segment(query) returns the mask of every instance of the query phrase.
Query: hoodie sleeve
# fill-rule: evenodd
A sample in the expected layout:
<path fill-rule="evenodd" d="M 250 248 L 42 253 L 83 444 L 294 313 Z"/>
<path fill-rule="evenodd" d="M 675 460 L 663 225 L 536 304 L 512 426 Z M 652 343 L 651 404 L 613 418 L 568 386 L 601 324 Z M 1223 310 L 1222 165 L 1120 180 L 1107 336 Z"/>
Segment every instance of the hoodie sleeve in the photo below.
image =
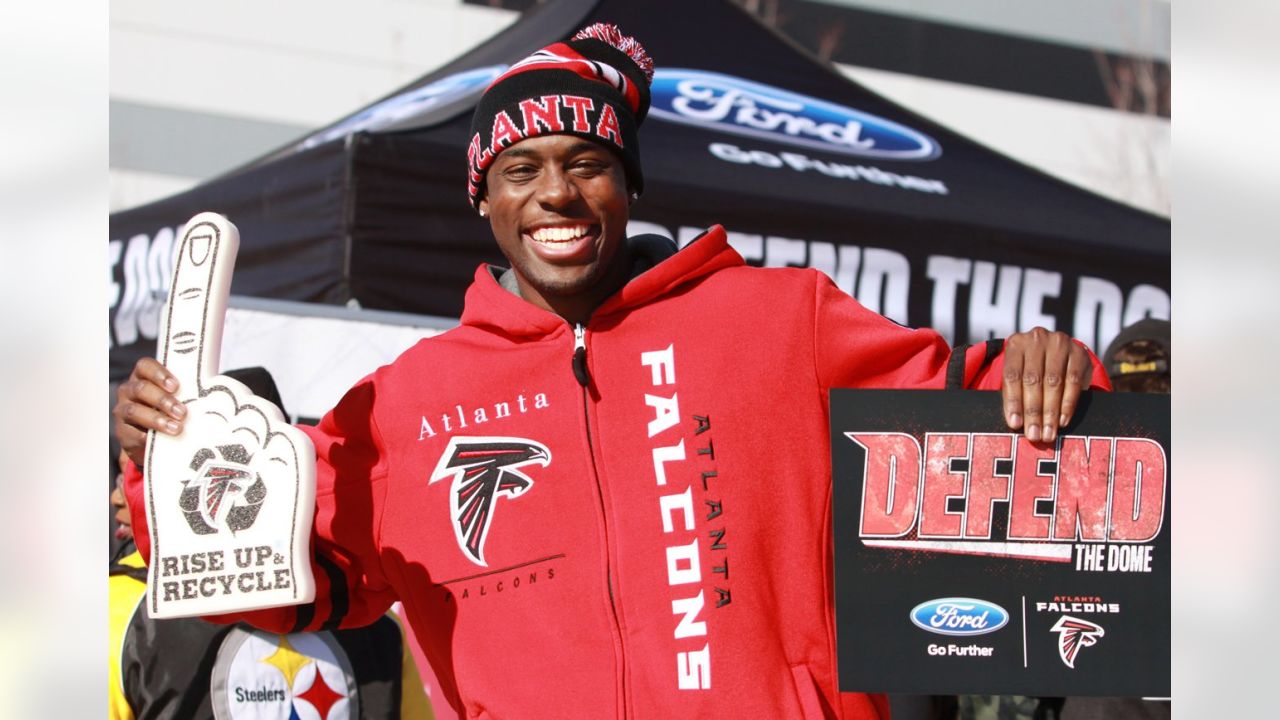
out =
<path fill-rule="evenodd" d="M 1000 391 L 1002 380 L 1004 340 L 998 340 L 953 348 L 933 329 L 909 329 L 869 310 L 838 288 L 823 274 L 815 273 L 814 345 L 816 370 L 821 388 L 930 389 L 959 388 Z M 1090 353 L 1094 368 L 1092 389 L 1110 389 L 1100 361 Z"/>
<path fill-rule="evenodd" d="M 222 623 L 242 621 L 268 631 L 282 633 L 362 626 L 376 621 L 397 598 L 382 572 L 378 536 L 387 487 L 385 454 L 373 413 L 374 385 L 371 376 L 358 383 L 316 427 L 299 426 L 314 442 L 316 453 L 316 508 L 312 534 L 312 570 L 317 590 L 314 603 L 205 618 Z M 151 549 L 143 502 L 143 474 L 132 465 L 126 472 L 125 491 L 130 508 L 136 544 L 148 563 Z"/>

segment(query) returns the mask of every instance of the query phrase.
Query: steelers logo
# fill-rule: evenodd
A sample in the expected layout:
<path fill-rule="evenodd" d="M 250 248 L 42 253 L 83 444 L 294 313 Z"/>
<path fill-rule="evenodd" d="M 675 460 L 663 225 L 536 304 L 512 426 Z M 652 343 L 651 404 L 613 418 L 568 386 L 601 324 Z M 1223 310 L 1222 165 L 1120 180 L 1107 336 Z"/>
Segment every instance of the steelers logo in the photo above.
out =
<path fill-rule="evenodd" d="M 278 635 L 238 626 L 227 635 L 219 651 L 212 677 L 211 698 L 215 718 L 222 720 L 353 720 L 359 716 L 358 699 L 353 669 L 344 651 L 329 632 Z"/>

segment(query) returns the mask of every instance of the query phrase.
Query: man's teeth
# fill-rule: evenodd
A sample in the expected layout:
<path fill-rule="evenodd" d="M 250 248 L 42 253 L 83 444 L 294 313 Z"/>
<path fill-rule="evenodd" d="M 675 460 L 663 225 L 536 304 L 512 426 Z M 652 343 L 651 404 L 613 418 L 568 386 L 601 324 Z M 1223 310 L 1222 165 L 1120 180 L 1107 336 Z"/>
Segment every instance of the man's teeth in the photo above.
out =
<path fill-rule="evenodd" d="M 587 234 L 589 227 L 585 225 L 570 227 L 554 227 L 538 228 L 531 233 L 531 237 L 536 241 L 541 242 L 567 242 L 581 237 Z"/>

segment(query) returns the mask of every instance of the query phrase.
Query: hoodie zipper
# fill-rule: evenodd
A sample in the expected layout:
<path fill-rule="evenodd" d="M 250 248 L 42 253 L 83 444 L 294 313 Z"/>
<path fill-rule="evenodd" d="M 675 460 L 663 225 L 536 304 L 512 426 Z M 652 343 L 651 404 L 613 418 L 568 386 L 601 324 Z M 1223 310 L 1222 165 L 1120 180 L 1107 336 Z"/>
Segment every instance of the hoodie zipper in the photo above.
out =
<path fill-rule="evenodd" d="M 603 490 L 596 462 L 589 410 L 589 395 L 588 388 L 591 379 L 586 362 L 585 328 L 580 322 L 574 325 L 574 348 L 572 360 L 572 367 L 575 378 L 582 388 L 583 416 L 592 476 L 594 481 L 601 519 L 604 526 L 606 586 L 609 598 L 611 620 L 618 650 L 619 717 L 627 717 L 627 699 L 625 653 L 617 600 L 613 589 L 610 530 Z"/>
<path fill-rule="evenodd" d="M 582 324 L 578 323 L 574 327 L 575 341 L 574 351 L 572 361 L 572 367 L 575 378 L 581 387 L 586 388 L 589 384 L 591 379 L 587 369 L 586 360 L 585 329 Z"/>

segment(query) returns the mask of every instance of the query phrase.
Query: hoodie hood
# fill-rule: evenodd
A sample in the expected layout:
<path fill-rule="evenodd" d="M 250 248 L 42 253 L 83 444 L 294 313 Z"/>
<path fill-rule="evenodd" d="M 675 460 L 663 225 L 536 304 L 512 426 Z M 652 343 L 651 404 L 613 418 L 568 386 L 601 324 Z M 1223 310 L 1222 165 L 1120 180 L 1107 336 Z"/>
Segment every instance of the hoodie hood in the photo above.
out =
<path fill-rule="evenodd" d="M 633 277 L 624 287 L 604 302 L 592 315 L 592 321 L 608 315 L 629 310 L 665 296 L 681 286 L 698 280 L 720 269 L 745 264 L 744 259 L 727 244 L 727 234 L 721 225 L 715 225 L 677 252 L 670 241 L 659 236 L 639 236 L 628 239 L 633 265 Z M 568 327 L 565 320 L 522 299 L 514 290 L 514 276 L 511 270 L 481 264 L 477 269 L 474 282 L 467 290 L 461 324 L 486 329 L 514 337 L 543 336 Z"/>

